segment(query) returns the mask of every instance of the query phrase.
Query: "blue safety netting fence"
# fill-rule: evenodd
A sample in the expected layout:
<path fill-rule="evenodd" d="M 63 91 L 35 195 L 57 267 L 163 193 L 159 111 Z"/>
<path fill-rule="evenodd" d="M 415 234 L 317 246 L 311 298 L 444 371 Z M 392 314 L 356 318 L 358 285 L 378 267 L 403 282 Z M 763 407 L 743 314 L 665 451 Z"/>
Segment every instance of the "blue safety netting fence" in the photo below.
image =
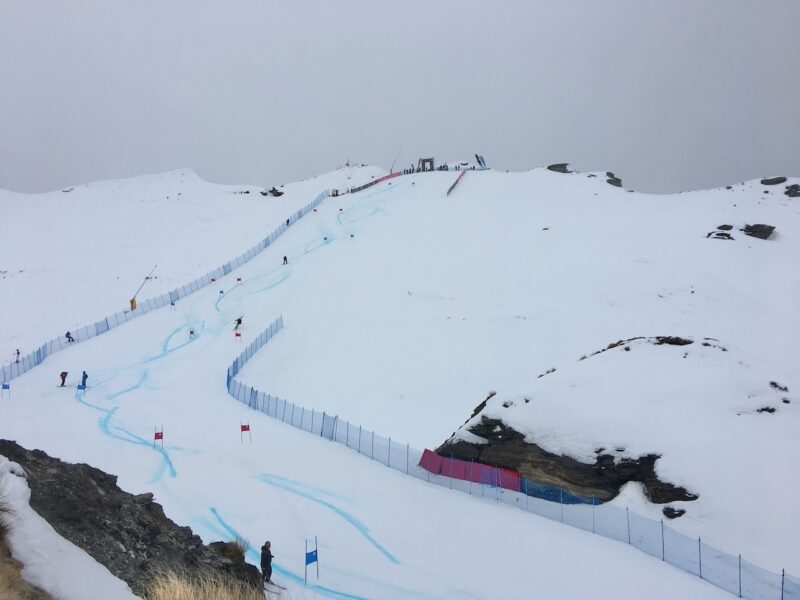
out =
<path fill-rule="evenodd" d="M 103 334 L 124 323 L 149 312 L 172 304 L 223 277 L 252 259 L 269 246 L 292 225 L 322 202 L 328 195 L 328 191 L 323 191 L 309 203 L 289 216 L 283 223 L 257 244 L 242 254 L 189 283 L 166 293 L 139 302 L 136 310 L 118 312 L 71 332 L 74 342 L 70 342 L 62 335 L 49 340 L 31 352 L 20 356 L 18 360 L 3 365 L 0 380 L 5 383 L 23 374 L 41 363 L 50 355 L 73 345 Z"/>
<path fill-rule="evenodd" d="M 226 382 L 228 393 L 243 404 L 299 429 L 343 445 L 390 468 L 433 484 L 502 503 L 631 545 L 656 558 L 697 576 L 739 597 L 757 600 L 800 600 L 800 580 L 783 571 L 778 573 L 764 569 L 736 555 L 723 552 L 697 538 L 692 538 L 676 531 L 660 520 L 650 519 L 619 506 L 597 502 L 592 498 L 576 495 L 565 490 L 520 478 L 518 490 L 507 489 L 497 481 L 472 481 L 432 472 L 420 466 L 424 452 L 330 414 L 301 406 L 242 383 L 236 378 L 250 359 L 284 327 L 282 315 L 250 343 L 228 368 Z"/>

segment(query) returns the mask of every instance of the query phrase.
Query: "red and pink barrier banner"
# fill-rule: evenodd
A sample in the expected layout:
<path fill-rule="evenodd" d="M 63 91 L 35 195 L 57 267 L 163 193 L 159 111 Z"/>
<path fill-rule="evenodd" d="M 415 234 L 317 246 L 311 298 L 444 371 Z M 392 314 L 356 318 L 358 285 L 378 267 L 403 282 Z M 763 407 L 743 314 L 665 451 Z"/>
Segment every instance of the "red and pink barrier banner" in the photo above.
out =
<path fill-rule="evenodd" d="M 453 458 L 443 457 L 427 449 L 423 453 L 419 463 L 422 468 L 432 473 L 467 481 L 516 491 L 520 491 L 520 473 L 514 470 Z"/>
<path fill-rule="evenodd" d="M 368 183 L 361 186 L 355 187 L 350 189 L 350 193 L 354 193 L 368 188 L 372 186 L 387 180 L 400 176 L 403 173 L 397 172 L 391 174 L 380 177 Z"/>

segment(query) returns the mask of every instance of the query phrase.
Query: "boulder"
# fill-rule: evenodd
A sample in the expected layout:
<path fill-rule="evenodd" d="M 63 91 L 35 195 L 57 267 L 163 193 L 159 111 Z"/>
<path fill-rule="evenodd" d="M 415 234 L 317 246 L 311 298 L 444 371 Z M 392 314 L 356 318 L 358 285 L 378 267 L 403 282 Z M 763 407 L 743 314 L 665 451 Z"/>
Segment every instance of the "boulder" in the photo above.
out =
<path fill-rule="evenodd" d="M 763 224 L 757 224 L 753 225 L 747 225 L 739 230 L 749 236 L 765 240 L 769 238 L 775 229 L 774 226 Z"/>
<path fill-rule="evenodd" d="M 573 172 L 568 168 L 568 163 L 558 163 L 547 166 L 547 169 L 554 172 L 563 173 L 569 173 Z"/>

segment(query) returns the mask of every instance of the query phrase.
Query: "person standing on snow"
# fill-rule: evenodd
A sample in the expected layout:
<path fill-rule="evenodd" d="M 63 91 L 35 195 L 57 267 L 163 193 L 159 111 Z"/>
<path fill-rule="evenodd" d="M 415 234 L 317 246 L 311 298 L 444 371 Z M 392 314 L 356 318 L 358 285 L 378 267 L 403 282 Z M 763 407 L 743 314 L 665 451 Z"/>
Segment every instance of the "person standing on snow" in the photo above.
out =
<path fill-rule="evenodd" d="M 69 342 L 73 342 L 75 341 L 70 331 L 67 331 L 65 335 L 66 340 Z"/>
<path fill-rule="evenodd" d="M 60 387 L 64 387 L 65 385 L 65 381 L 68 374 L 68 372 L 64 371 L 63 370 L 60 374 L 61 383 Z"/>
<path fill-rule="evenodd" d="M 283 258 L 283 265 L 287 265 L 288 263 L 288 258 L 289 257 L 285 256 Z"/>
<path fill-rule="evenodd" d="M 82 372 L 82 376 L 81 383 L 82 387 L 85 388 L 88 377 L 88 375 L 85 370 Z"/>
<path fill-rule="evenodd" d="M 271 542 L 267 540 L 261 548 L 261 560 L 262 582 L 271 583 L 272 567 L 271 563 L 274 557 L 271 553 Z"/>
<path fill-rule="evenodd" d="M 234 331 L 237 331 L 242 324 L 243 318 L 244 317 L 240 317 L 235 320 L 235 324 Z"/>

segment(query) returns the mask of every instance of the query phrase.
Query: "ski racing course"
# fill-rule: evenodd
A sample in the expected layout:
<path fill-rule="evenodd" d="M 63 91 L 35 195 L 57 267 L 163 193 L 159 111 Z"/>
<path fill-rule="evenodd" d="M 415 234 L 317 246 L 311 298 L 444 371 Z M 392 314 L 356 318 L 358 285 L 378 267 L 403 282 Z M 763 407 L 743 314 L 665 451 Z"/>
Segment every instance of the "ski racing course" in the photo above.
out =
<path fill-rule="evenodd" d="M 318 292 L 295 297 L 295 301 L 325 311 L 325 279 L 309 279 L 313 262 L 332 247 L 358 243 L 359 233 L 396 198 L 396 191 L 418 184 L 422 177 L 409 176 L 376 186 L 364 194 L 328 199 L 253 260 L 205 289 L 179 301 L 174 309 L 160 309 L 53 356 L 40 366 L 15 380 L 13 398 L 4 399 L 0 435 L 71 462 L 85 462 L 119 476 L 119 486 L 132 493 L 153 492 L 169 517 L 199 534 L 207 542 L 238 537 L 250 541 L 249 560 L 258 564 L 258 547 L 266 538 L 272 541 L 278 582 L 287 585 L 286 598 L 515 598 L 546 597 L 639 598 L 646 587 L 649 598 L 721 598 L 729 595 L 701 580 L 651 558 L 630 547 L 484 500 L 451 492 L 399 474 L 324 439 L 303 433 L 231 400 L 225 386 L 225 368 L 248 341 L 282 312 L 287 319 L 285 334 L 292 332 L 294 306 L 282 306 L 277 291 L 300 282 Z M 303 547 L 314 535 L 320 539 L 320 580 L 310 577 L 308 586 L 303 586 Z M 58 371 L 89 372 L 86 391 L 58 387 Z M 240 423 L 250 422 L 253 440 L 240 441 Z M 241 339 L 234 337 L 233 320 L 244 315 Z M 153 443 L 153 430 L 164 428 L 164 448 Z"/>

